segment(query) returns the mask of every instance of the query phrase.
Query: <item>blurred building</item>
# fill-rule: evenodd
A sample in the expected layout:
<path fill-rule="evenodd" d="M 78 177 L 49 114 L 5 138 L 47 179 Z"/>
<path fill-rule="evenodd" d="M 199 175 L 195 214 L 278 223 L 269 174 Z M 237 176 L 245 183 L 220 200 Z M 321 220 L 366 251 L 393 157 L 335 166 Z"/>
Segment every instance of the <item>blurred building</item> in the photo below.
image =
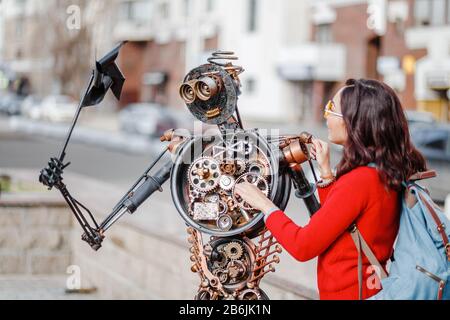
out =
<path fill-rule="evenodd" d="M 241 76 L 243 84 L 242 94 L 238 100 L 242 116 L 260 120 L 271 120 L 294 121 L 300 118 L 311 105 L 302 92 L 310 90 L 310 85 L 297 81 L 285 81 L 282 74 L 288 66 L 284 64 L 284 51 L 292 49 L 309 38 L 309 25 L 307 1 L 289 0 L 281 1 L 257 0 L 172 0 L 124 0 L 120 2 L 119 20 L 114 30 L 115 40 L 132 40 L 124 49 L 121 58 L 121 67 L 127 78 L 123 94 L 122 104 L 137 101 L 155 102 L 174 107 L 183 107 L 183 103 L 178 94 L 178 89 L 187 71 L 206 62 L 207 57 L 215 50 L 232 50 L 240 59 L 235 63 L 242 65 L 246 70 Z"/>
<path fill-rule="evenodd" d="M 2 0 L 0 0 L 0 65 L 2 64 L 3 50 L 4 34 L 4 30 L 3 17 L 1 13 L 3 11 L 3 7 L 4 5 Z"/>
<path fill-rule="evenodd" d="M 101 0 L 90 1 L 82 0 L 76 1 L 62 0 L 3 0 L 1 5 L 0 18 L 3 22 L 3 49 L 0 56 L 9 72 L 14 78 L 14 87 L 20 86 L 20 81 L 26 81 L 29 85 L 28 93 L 44 96 L 50 94 L 66 93 L 78 96 L 84 85 L 89 68 L 93 65 L 95 54 L 101 54 L 113 47 L 113 40 L 110 33 L 114 19 L 114 8 L 115 0 L 106 2 Z"/>
<path fill-rule="evenodd" d="M 36 19 L 38 13 L 45 10 L 45 1 L 43 6 L 36 1 L 27 1 L 3 0 L 1 13 L 3 24 L 3 46 L 2 57 L 13 85 L 13 90 L 19 93 L 21 84 L 18 82 L 24 81 L 28 84 L 28 88 L 25 94 L 29 93 L 30 82 L 43 85 L 46 81 L 43 79 L 49 79 L 48 75 L 48 71 L 51 66 L 48 57 L 45 53 L 44 46 L 36 40 L 41 38 L 37 36 L 36 32 L 39 28 L 34 29 L 39 23 Z"/>
<path fill-rule="evenodd" d="M 396 90 L 405 108 L 431 111 L 437 119 L 444 121 L 449 120 L 448 109 L 449 70 L 450 0 L 339 0 L 312 1 L 313 17 L 313 28 L 312 37 L 317 41 L 337 42 L 344 45 L 347 49 L 345 75 L 342 80 L 349 78 L 373 78 L 383 80 Z M 321 106 L 343 82 L 332 83 L 326 82 L 322 84 L 315 84 L 317 96 L 323 101 L 315 101 L 315 105 Z M 313 83 L 323 83 L 318 78 Z"/>
<path fill-rule="evenodd" d="M 0 88 L 0 92 L 6 88 L 8 84 L 8 80 L 6 70 L 6 68 L 3 62 L 3 58 L 4 38 L 4 29 L 3 16 L 1 13 L 3 11 L 3 7 L 4 5 L 2 0 L 0 0 Z"/>
<path fill-rule="evenodd" d="M 121 101 L 122 106 L 136 101 L 153 102 L 170 106 L 182 106 L 182 101 L 178 95 L 178 90 L 187 69 L 205 62 L 203 52 L 217 48 L 217 23 L 215 17 L 216 8 L 215 1 L 190 0 L 121 0 L 119 4 L 118 21 L 113 32 L 115 41 L 129 40 L 129 42 L 122 50 L 120 66 L 127 79 L 123 91 Z"/>
<path fill-rule="evenodd" d="M 432 1 L 416 0 L 413 8 L 413 1 L 409 1 L 410 7 L 413 14 L 413 20 L 405 31 L 405 37 L 408 48 L 412 50 L 426 50 L 427 54 L 417 61 L 415 68 L 415 94 L 417 101 L 417 107 L 422 110 L 431 111 L 441 121 L 450 121 L 449 99 L 450 79 L 450 0 L 436 0 Z"/>

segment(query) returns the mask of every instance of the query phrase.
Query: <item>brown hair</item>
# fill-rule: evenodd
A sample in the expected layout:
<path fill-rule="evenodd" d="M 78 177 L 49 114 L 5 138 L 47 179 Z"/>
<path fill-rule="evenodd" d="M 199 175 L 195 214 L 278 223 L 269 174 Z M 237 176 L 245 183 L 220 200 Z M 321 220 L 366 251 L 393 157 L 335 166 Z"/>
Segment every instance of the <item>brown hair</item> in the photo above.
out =
<path fill-rule="evenodd" d="M 341 98 L 342 114 L 348 134 L 348 138 L 344 147 L 343 157 L 337 167 L 337 176 L 339 177 L 357 167 L 372 163 L 376 164 L 381 180 L 387 187 L 397 190 L 401 190 L 401 183 L 414 173 L 426 170 L 426 163 L 424 157 L 413 145 L 411 141 L 407 121 L 400 102 L 393 89 L 380 81 L 364 79 L 357 80 L 351 78 L 345 82 L 347 86 L 342 90 Z"/>

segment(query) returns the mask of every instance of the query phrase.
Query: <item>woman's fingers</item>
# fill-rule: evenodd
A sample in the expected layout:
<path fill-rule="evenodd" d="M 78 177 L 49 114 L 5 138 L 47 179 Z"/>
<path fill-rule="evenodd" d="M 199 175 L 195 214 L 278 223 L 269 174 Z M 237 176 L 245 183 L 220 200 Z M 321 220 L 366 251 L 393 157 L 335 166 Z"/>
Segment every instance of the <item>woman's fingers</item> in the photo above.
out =
<path fill-rule="evenodd" d="M 274 206 L 273 204 L 267 197 L 259 188 L 254 185 L 247 182 L 243 182 L 235 185 L 235 192 L 247 203 L 252 207 L 263 211 L 269 209 Z"/>
<path fill-rule="evenodd" d="M 320 141 L 317 139 L 313 139 L 312 142 L 315 149 L 315 151 L 320 152 L 322 150 L 322 146 Z"/>

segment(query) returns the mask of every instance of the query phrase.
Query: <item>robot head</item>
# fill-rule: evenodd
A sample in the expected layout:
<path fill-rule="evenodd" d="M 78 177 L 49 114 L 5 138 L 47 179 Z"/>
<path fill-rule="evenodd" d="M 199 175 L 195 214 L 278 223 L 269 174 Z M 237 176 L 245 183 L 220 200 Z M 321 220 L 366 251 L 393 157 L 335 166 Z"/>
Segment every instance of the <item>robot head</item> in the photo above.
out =
<path fill-rule="evenodd" d="M 244 71 L 242 67 L 233 65 L 229 62 L 222 63 L 216 60 L 237 60 L 237 57 L 233 56 L 233 52 L 225 51 L 215 51 L 208 60 L 209 63 L 200 66 L 192 70 L 185 76 L 184 80 L 179 89 L 179 94 L 186 104 L 191 113 L 199 120 L 205 123 L 219 125 L 227 122 L 237 109 L 237 98 L 240 93 L 240 81 L 238 75 Z"/>

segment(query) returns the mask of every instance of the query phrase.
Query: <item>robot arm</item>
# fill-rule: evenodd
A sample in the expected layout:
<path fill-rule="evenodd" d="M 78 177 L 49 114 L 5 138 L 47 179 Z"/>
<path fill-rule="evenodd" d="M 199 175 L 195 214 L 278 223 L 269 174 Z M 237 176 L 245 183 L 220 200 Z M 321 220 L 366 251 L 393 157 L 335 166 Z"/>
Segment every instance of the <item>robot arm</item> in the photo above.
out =
<path fill-rule="evenodd" d="M 108 229 L 126 213 L 134 213 L 139 206 L 156 191 L 162 191 L 162 185 L 168 180 L 172 166 L 172 161 L 168 160 L 152 175 L 148 175 L 151 170 L 162 158 L 167 151 L 175 152 L 180 145 L 187 140 L 183 137 L 174 137 L 173 131 L 163 136 L 165 141 L 167 139 L 173 140 L 138 179 L 133 185 L 115 206 L 110 214 L 99 224 L 96 221 L 90 210 L 73 197 L 62 180 L 63 169 L 69 165 L 64 165 L 56 158 L 51 158 L 46 168 L 42 170 L 40 175 L 39 180 L 50 189 L 54 187 L 60 191 L 83 230 L 84 232 L 81 238 L 85 241 L 95 250 L 99 249 L 104 238 L 104 232 Z M 86 218 L 85 213 L 89 215 L 90 221 Z"/>

